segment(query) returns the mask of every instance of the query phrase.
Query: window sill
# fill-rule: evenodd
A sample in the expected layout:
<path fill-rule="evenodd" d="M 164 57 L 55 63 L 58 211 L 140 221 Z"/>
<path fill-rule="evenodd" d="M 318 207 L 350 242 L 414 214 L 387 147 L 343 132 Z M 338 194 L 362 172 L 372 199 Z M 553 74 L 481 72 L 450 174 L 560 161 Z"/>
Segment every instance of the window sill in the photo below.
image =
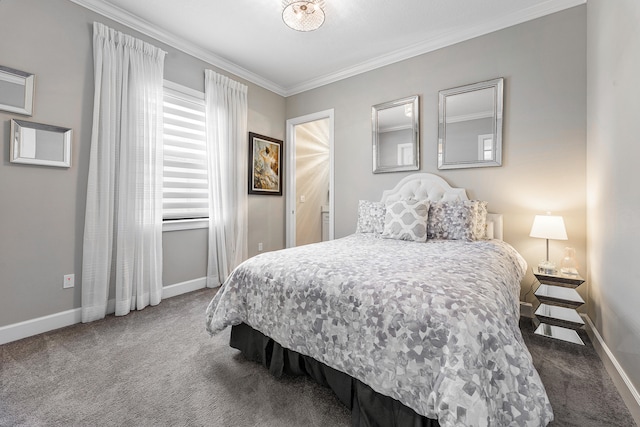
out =
<path fill-rule="evenodd" d="M 163 232 L 176 231 L 184 230 L 197 229 L 208 228 L 209 221 L 206 217 L 205 219 L 192 219 L 169 221 L 163 221 Z"/>

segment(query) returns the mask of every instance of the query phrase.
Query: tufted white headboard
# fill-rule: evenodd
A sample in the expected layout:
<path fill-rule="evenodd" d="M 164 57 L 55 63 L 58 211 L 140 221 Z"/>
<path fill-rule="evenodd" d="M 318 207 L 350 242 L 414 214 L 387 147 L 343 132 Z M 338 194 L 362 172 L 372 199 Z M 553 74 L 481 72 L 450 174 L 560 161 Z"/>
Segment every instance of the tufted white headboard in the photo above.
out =
<path fill-rule="evenodd" d="M 436 175 L 425 173 L 419 173 L 410 175 L 402 179 L 393 189 L 389 190 L 383 191 L 381 201 L 385 203 L 406 199 L 411 199 L 435 201 L 457 201 L 468 200 L 465 189 L 459 188 L 453 188 L 442 178 Z"/>
<path fill-rule="evenodd" d="M 442 178 L 436 175 L 428 173 L 417 173 L 405 177 L 392 189 L 383 191 L 381 201 L 387 203 L 405 199 L 411 199 L 435 201 L 458 201 L 469 200 L 464 188 L 453 188 Z M 502 214 L 497 214 L 489 213 L 487 216 L 487 237 L 503 240 L 503 221 Z"/>

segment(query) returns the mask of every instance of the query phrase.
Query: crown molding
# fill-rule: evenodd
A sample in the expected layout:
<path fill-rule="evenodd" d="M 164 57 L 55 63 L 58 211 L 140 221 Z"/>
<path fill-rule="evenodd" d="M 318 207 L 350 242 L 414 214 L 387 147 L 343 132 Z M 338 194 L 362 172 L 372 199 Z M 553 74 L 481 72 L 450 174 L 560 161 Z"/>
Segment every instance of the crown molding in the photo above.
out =
<path fill-rule="evenodd" d="M 496 31 L 573 7 L 584 4 L 588 0 L 550 0 L 479 25 L 462 30 L 455 30 L 430 39 L 398 50 L 341 70 L 288 87 L 284 87 L 179 37 L 169 32 L 157 28 L 148 22 L 102 0 L 68 0 L 95 12 L 201 60 L 282 96 L 287 97 L 320 87 L 341 80 L 379 68 Z"/>
<path fill-rule="evenodd" d="M 455 30 L 427 40 L 372 59 L 351 67 L 310 80 L 288 88 L 284 96 L 290 96 L 310 90 L 341 80 L 417 56 L 503 29 L 586 3 L 588 0 L 547 0 L 546 2 L 509 14 L 479 25 L 462 30 Z"/>
<path fill-rule="evenodd" d="M 148 22 L 120 8 L 100 0 L 68 0 L 92 11 L 150 37 L 221 69 L 282 96 L 285 96 L 286 90 L 285 88 L 213 53 L 197 46 L 167 31 L 160 29 Z"/>

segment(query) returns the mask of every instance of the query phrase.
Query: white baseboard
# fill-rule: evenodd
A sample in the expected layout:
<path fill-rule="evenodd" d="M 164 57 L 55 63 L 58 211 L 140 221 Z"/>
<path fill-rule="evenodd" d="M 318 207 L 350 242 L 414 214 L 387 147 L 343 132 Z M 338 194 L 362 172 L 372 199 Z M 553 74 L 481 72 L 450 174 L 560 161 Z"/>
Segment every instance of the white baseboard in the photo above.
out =
<path fill-rule="evenodd" d="M 205 288 L 206 286 L 206 277 L 203 277 L 195 279 L 163 287 L 162 299 L 169 298 L 193 291 Z"/>
<path fill-rule="evenodd" d="M 77 308 L 25 321 L 0 327 L 0 345 L 32 336 L 71 325 L 81 322 L 81 308 Z M 163 287 L 163 293 L 162 298 L 169 298 L 206 287 L 206 277 L 195 279 Z M 107 313 L 115 313 L 115 301 L 111 299 L 108 303 Z"/>
<path fill-rule="evenodd" d="M 0 345 L 35 335 L 81 322 L 81 309 L 79 308 L 58 313 L 0 327 Z"/>
<path fill-rule="evenodd" d="M 584 319 L 587 326 L 586 331 L 594 346 L 594 348 L 604 363 L 605 367 L 634 419 L 637 425 L 640 426 L 640 394 L 634 386 L 626 373 L 609 348 L 591 320 L 585 313 L 580 314 Z"/>

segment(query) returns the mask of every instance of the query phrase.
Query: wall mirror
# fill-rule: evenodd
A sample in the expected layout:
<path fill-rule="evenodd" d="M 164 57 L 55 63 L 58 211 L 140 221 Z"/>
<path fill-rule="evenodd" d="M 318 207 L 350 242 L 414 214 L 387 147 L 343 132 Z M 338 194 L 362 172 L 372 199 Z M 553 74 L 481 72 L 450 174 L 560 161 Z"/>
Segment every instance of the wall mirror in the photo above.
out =
<path fill-rule="evenodd" d="M 17 163 L 50 166 L 67 167 L 71 167 L 71 140 L 72 130 L 67 128 L 12 119 L 10 130 L 11 137 L 10 142 L 10 162 Z"/>
<path fill-rule="evenodd" d="M 372 106 L 373 171 L 375 173 L 419 170 L 419 97 L 417 95 Z"/>
<path fill-rule="evenodd" d="M 7 67 L 0 66 L 0 110 L 31 116 L 33 108 L 33 99 L 34 75 Z"/>
<path fill-rule="evenodd" d="M 501 166 L 502 162 L 503 85 L 503 77 L 492 80 L 445 90 L 439 92 L 438 162 L 438 169 L 446 169 Z"/>

